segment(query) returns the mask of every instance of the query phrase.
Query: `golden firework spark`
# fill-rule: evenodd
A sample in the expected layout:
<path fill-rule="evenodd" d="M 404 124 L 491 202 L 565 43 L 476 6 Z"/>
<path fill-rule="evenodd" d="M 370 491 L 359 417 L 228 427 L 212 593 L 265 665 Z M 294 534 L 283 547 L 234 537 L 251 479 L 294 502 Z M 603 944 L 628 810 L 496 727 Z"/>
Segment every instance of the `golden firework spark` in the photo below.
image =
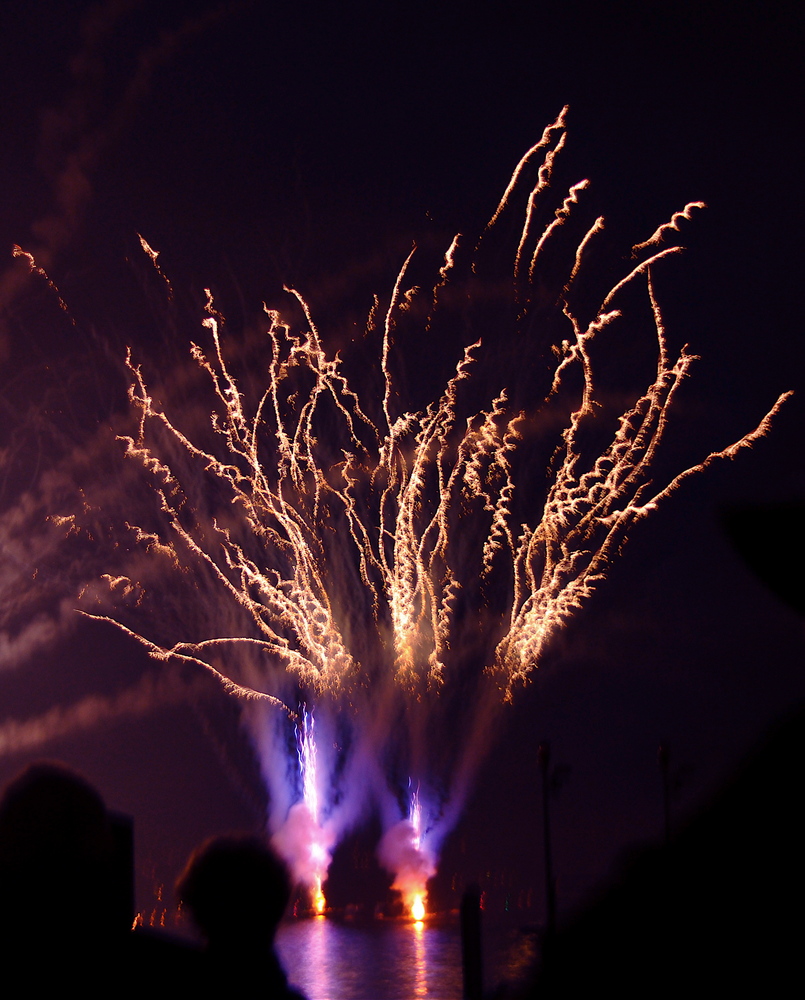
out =
<path fill-rule="evenodd" d="M 382 377 L 382 401 L 348 381 L 340 357 L 328 355 L 306 301 L 296 290 L 286 289 L 301 308 L 305 323 L 297 330 L 275 310 L 267 310 L 270 353 L 264 390 L 254 399 L 240 387 L 223 342 L 221 318 L 208 291 L 205 323 L 212 348 L 192 347 L 192 356 L 209 381 L 214 406 L 211 421 L 215 446 L 195 442 L 152 396 L 140 366 L 128 359 L 132 380 L 130 399 L 139 416 L 139 433 L 123 439 L 127 454 L 148 471 L 164 522 L 159 534 L 132 527 L 139 544 L 169 553 L 179 572 L 190 563 L 205 569 L 252 622 L 253 634 L 213 636 L 166 646 L 133 631 L 154 656 L 194 661 L 221 674 L 221 652 L 238 645 L 256 648 L 315 692 L 335 695 L 364 680 L 368 668 L 350 643 L 356 623 L 347 621 L 349 602 L 371 609 L 366 627 L 376 630 L 399 685 L 416 693 L 441 687 L 457 640 L 456 604 L 467 580 L 502 579 L 511 596 L 489 668 L 506 700 L 539 663 L 548 643 L 603 579 L 634 523 L 654 510 L 685 478 L 748 446 L 765 433 L 784 395 L 753 431 L 661 484 L 654 483 L 653 463 L 663 439 L 674 397 L 696 357 L 685 348 L 671 358 L 653 280 L 654 267 L 680 247 L 655 248 L 700 202 L 688 205 L 632 251 L 655 250 L 612 285 L 589 323 L 579 319 L 570 293 L 591 243 L 604 227 L 599 217 L 580 238 L 558 299 L 567 332 L 559 345 L 549 400 L 578 378 L 582 388 L 561 432 L 544 503 L 534 502 L 528 521 L 515 521 L 513 500 L 524 503 L 513 467 L 528 419 L 501 390 L 486 408 L 466 416 L 458 402 L 463 383 L 472 378 L 481 340 L 467 347 L 440 397 L 420 411 L 394 414 L 393 335 L 398 320 L 420 293 L 405 286 L 413 251 L 400 270 L 385 313 L 378 364 Z M 656 376 L 642 395 L 621 415 L 611 441 L 592 460 L 585 453 L 585 433 L 596 418 L 596 389 L 590 345 L 622 317 L 615 300 L 640 279 L 646 282 L 657 345 Z M 523 285 L 536 281 L 542 256 L 569 220 L 588 181 L 573 184 L 549 224 L 537 232 L 537 210 L 565 141 L 565 111 L 520 162 L 483 236 L 494 228 L 540 155 L 514 259 L 514 287 L 522 305 Z M 450 281 L 459 243 L 453 240 L 431 296 L 433 309 Z M 477 563 L 466 565 L 459 536 L 469 531 L 480 540 Z M 271 697 L 271 692 L 244 685 L 224 671 L 226 684 L 237 693 Z M 166 441 L 184 457 L 175 469 L 167 456 Z M 142 243 L 156 267 L 157 251 Z M 209 511 L 212 494 L 219 498 L 219 509 Z"/>
<path fill-rule="evenodd" d="M 199 665 L 213 672 L 233 694 L 283 707 L 307 733 L 307 713 L 294 708 L 306 699 L 352 733 L 347 764 L 316 760 L 311 725 L 296 803 L 278 758 L 288 749 L 286 737 L 253 704 L 245 712 L 270 790 L 270 829 L 319 913 L 325 908 L 323 886 L 334 842 L 362 809 L 353 799 L 384 801 L 379 857 L 415 919 L 422 919 L 441 840 L 457 818 L 490 732 L 491 706 L 508 701 L 545 656 L 548 645 L 603 581 L 635 524 L 655 510 L 684 480 L 763 437 L 788 394 L 782 395 L 753 431 L 678 473 L 658 474 L 658 459 L 677 392 L 696 359 L 687 347 L 671 352 L 656 291 L 656 269 L 682 247 L 662 244 L 704 204 L 693 201 L 631 250 L 633 257 L 590 309 L 589 261 L 606 227 L 601 216 L 584 228 L 577 217 L 587 180 L 571 185 L 556 206 L 549 189 L 566 136 L 564 110 L 521 161 L 475 249 L 454 237 L 432 288 L 424 290 L 410 280 L 416 249 L 404 261 L 385 307 L 375 297 L 363 345 L 376 344 L 375 368 L 355 375 L 350 359 L 328 353 L 305 298 L 292 288 L 288 313 L 266 308 L 262 379 L 224 334 L 224 321 L 208 290 L 204 322 L 206 347 L 192 344 L 191 355 L 207 396 L 205 420 L 170 402 L 171 383 L 152 389 L 139 364 L 127 357 L 137 429 L 122 439 L 126 455 L 143 468 L 156 503 L 140 524 L 126 523 L 132 567 L 104 577 L 117 610 L 89 615 L 124 628 L 155 658 Z M 548 380 L 524 393 L 522 372 L 501 373 L 509 346 L 495 330 L 465 346 L 437 398 L 422 408 L 400 406 L 400 355 L 413 322 L 434 340 L 440 318 L 490 295 L 515 322 L 528 367 L 536 353 L 529 336 L 535 329 L 555 356 Z M 613 397 L 597 374 L 599 344 L 626 323 L 621 310 L 644 283 L 657 361 L 646 390 L 633 394 L 618 418 L 604 418 Z M 481 688 L 463 699 L 462 748 L 453 748 L 447 762 L 428 759 L 430 713 L 450 684 L 481 664 Z M 483 267 L 518 204 L 524 211 L 506 281 L 485 281 Z M 416 779 L 415 807 L 400 822 L 388 782 Z M 173 299 L 156 251 L 141 237 L 142 246 Z M 432 767 L 453 771 L 427 794 Z M 319 798 L 331 786 L 341 789 L 338 807 Z M 548 465 L 548 479 L 537 483 L 534 468 Z M 419 812 L 420 779 L 429 817 Z"/>

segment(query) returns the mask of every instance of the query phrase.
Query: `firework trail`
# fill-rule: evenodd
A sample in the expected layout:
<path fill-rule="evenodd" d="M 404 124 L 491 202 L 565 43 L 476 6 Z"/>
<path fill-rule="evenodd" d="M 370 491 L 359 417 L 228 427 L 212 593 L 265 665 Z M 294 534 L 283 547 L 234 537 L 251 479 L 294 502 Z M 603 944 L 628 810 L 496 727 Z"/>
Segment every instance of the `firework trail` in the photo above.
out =
<path fill-rule="evenodd" d="M 291 865 L 294 878 L 300 884 L 306 887 L 310 895 L 311 906 L 315 913 L 322 914 L 326 903 L 322 888 L 329 867 L 334 838 L 332 833 L 321 826 L 318 756 L 314 717 L 303 704 L 299 711 L 295 731 L 301 788 L 301 799 L 291 806 L 286 820 L 273 836 L 273 843 Z"/>
<path fill-rule="evenodd" d="M 436 873 L 435 857 L 423 839 L 423 817 L 418 788 L 411 792 L 407 817 L 392 826 L 385 833 L 378 847 L 378 859 L 395 877 L 392 888 L 400 893 L 406 911 L 416 920 L 421 920 L 426 915 L 427 883 Z"/>
<path fill-rule="evenodd" d="M 155 658 L 202 666 L 247 700 L 244 710 L 270 791 L 270 829 L 302 881 L 320 894 L 333 843 L 374 801 L 386 828 L 379 855 L 408 901 L 423 901 L 442 839 L 455 821 L 490 729 L 495 707 L 510 699 L 539 663 L 554 637 L 600 584 L 636 522 L 651 513 L 686 478 L 762 437 L 784 396 L 751 434 L 658 483 L 654 471 L 675 395 L 696 358 L 686 349 L 670 354 L 653 278 L 656 266 L 681 248 L 661 244 L 700 203 L 692 203 L 635 248 L 628 269 L 590 312 L 576 293 L 604 219 L 579 229 L 575 216 L 587 181 L 573 185 L 545 224 L 552 174 L 565 141 L 564 111 L 521 162 L 474 251 L 455 239 L 429 292 L 410 280 L 416 252 L 405 261 L 386 305 L 374 301 L 364 343 L 377 345 L 377 365 L 355 378 L 348 358 L 329 356 L 306 300 L 291 288 L 287 311 L 267 309 L 265 381 L 258 385 L 255 359 L 237 355 L 224 335 L 224 322 L 209 292 L 204 323 L 208 346 L 191 345 L 209 420 L 170 404 L 170 386 L 152 389 L 139 363 L 128 357 L 137 430 L 122 438 L 126 456 L 144 470 L 156 502 L 145 521 L 124 525 L 129 550 L 145 554 L 138 571 L 108 575 L 111 592 L 123 599 L 115 611 L 84 609 L 134 634 Z M 415 411 L 400 404 L 400 344 L 413 324 L 434 336 L 479 281 L 498 228 L 525 205 L 508 286 L 511 315 L 525 352 L 533 349 L 525 336 L 552 310 L 547 332 L 556 363 L 545 387 L 522 377 L 488 390 L 497 341 L 491 332 L 465 347 L 437 399 Z M 594 379 L 596 346 L 624 321 L 618 305 L 643 281 L 658 359 L 650 384 L 607 429 Z M 431 752 L 434 731 L 446 726 L 456 705 L 463 735 L 447 756 Z M 541 467 L 534 440 L 560 413 L 562 424 Z M 288 716 L 295 716 L 302 789 L 289 766 Z M 301 701 L 314 706 L 317 726 L 328 738 L 314 742 L 311 710 L 291 711 Z M 562 273 L 552 296 L 546 296 L 542 272 Z M 548 464 L 547 486 L 534 477 Z M 292 841 L 305 845 L 303 858 L 295 856 Z M 418 789 L 406 803 L 402 787 Z"/>

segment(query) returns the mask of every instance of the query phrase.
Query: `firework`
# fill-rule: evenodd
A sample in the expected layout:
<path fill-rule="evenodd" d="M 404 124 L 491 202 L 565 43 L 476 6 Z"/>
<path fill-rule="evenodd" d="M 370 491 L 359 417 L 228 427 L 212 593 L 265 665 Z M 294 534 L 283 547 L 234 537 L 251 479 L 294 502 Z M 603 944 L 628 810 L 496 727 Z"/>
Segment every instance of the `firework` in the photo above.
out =
<path fill-rule="evenodd" d="M 128 457 L 143 467 L 156 502 L 147 523 L 126 525 L 131 539 L 152 569 L 107 577 L 113 593 L 129 597 L 114 613 L 93 614 L 134 634 L 156 658 L 200 665 L 220 678 L 228 690 L 253 702 L 245 710 L 271 791 L 270 829 L 279 839 L 307 824 L 308 858 L 294 867 L 319 899 L 333 841 L 360 812 L 359 800 L 375 798 L 387 827 L 380 853 L 409 903 L 419 911 L 441 839 L 454 821 L 488 730 L 490 706 L 509 700 L 538 665 L 554 637 L 600 584 L 636 522 L 651 513 L 687 477 L 751 444 L 766 432 L 783 396 L 756 429 L 728 447 L 657 483 L 654 472 L 676 393 L 696 359 L 687 349 L 670 353 L 655 286 L 654 269 L 681 248 L 661 245 L 702 203 L 691 203 L 642 243 L 617 281 L 591 310 L 577 290 L 605 221 L 577 228 L 576 215 L 587 181 L 573 185 L 545 223 L 553 171 L 566 139 L 564 111 L 523 158 L 475 249 L 453 240 L 434 286 L 425 292 L 411 280 L 415 251 L 404 262 L 387 302 L 374 301 L 362 346 L 377 344 L 375 370 L 355 378 L 346 359 L 328 353 L 305 298 L 288 288 L 289 310 L 266 309 L 264 381 L 257 386 L 253 359 L 240 358 L 224 334 L 224 320 L 208 292 L 204 324 L 207 346 L 191 345 L 212 419 L 205 425 L 165 403 L 132 356 L 128 360 L 137 431 L 121 439 Z M 464 348 L 436 400 L 407 410 L 398 383 L 406 332 L 416 324 L 433 339 L 471 302 L 503 222 L 519 211 L 526 207 L 512 266 L 497 287 L 506 287 L 505 312 L 522 348 L 521 372 L 537 371 L 532 359 L 555 355 L 548 382 L 519 376 L 488 390 L 488 371 L 498 375 L 510 349 L 493 330 Z M 595 379 L 597 344 L 626 322 L 619 307 L 644 282 L 657 358 L 651 382 L 607 428 Z M 454 704 L 461 695 L 469 736 L 446 756 L 448 773 L 438 773 L 427 746 L 440 703 Z M 286 793 L 288 745 L 285 715 L 295 716 L 303 789 Z M 301 696 L 314 705 L 332 749 L 317 759 L 311 715 L 290 710 Z M 395 791 L 406 775 L 419 790 L 406 807 Z M 546 456 L 534 442 L 547 438 L 554 431 Z M 548 467 L 548 479 L 540 484 L 534 470 Z M 556 289 L 546 294 L 543 269 Z M 156 251 L 142 243 L 156 267 Z"/>
<path fill-rule="evenodd" d="M 330 839 L 320 825 L 317 755 L 313 716 L 303 705 L 296 725 L 297 747 L 302 787 L 302 808 L 306 810 L 308 835 L 306 848 L 307 862 L 301 876 L 309 886 L 314 911 L 318 914 L 323 914 L 326 902 L 321 888 L 330 863 Z M 281 830 L 277 837 L 279 843 L 283 838 Z"/>
<path fill-rule="evenodd" d="M 395 877 L 392 888 L 400 893 L 406 913 L 418 922 L 426 916 L 427 884 L 436 872 L 435 858 L 423 840 L 423 819 L 418 790 L 414 790 L 410 797 L 408 816 L 386 831 L 378 848 L 378 856 L 381 862 Z"/>

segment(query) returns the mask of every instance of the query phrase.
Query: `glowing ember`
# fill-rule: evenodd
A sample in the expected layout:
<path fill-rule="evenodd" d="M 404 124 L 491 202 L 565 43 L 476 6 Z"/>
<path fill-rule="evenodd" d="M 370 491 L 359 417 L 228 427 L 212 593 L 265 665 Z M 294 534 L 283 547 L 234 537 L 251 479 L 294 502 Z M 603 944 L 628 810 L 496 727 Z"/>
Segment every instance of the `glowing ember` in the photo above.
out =
<path fill-rule="evenodd" d="M 130 601 L 114 615 L 95 614 L 132 634 L 158 659 L 200 665 L 249 702 L 244 709 L 268 780 L 275 836 L 291 822 L 309 828 L 305 859 L 297 867 L 319 894 L 329 858 L 321 816 L 336 837 L 363 814 L 367 801 L 379 807 L 386 829 L 380 853 L 416 917 L 441 839 L 455 821 L 487 732 L 490 706 L 509 699 L 538 664 L 552 638 L 598 587 L 636 522 L 656 509 L 685 478 L 749 446 L 766 432 L 783 396 L 755 430 L 728 447 L 657 484 L 652 469 L 666 429 L 674 397 L 696 358 L 685 348 L 671 356 L 652 277 L 658 264 L 681 248 L 660 246 L 701 203 L 691 203 L 634 250 L 634 264 L 591 309 L 576 293 L 604 220 L 571 234 L 585 182 L 572 186 L 543 229 L 537 222 L 565 136 L 564 111 L 521 161 L 473 256 L 454 239 L 434 287 L 427 292 L 409 282 L 413 251 L 404 264 L 385 308 L 376 299 L 363 344 L 379 346 L 376 370 L 357 382 L 347 361 L 327 354 L 307 303 L 297 291 L 287 289 L 298 323 L 268 309 L 266 382 L 255 389 L 255 358 L 237 359 L 221 334 L 223 321 L 208 292 L 205 323 L 209 347 L 192 346 L 192 356 L 207 383 L 207 427 L 180 408 L 170 415 L 170 387 L 152 392 L 139 365 L 128 358 L 138 429 L 122 443 L 151 479 L 156 508 L 141 525 L 126 523 L 132 543 L 151 558 L 106 578 L 113 593 Z M 518 317 L 520 343 L 526 346 L 550 307 L 552 321 L 545 328 L 556 358 L 552 377 L 527 400 L 517 370 L 497 373 L 480 339 L 465 349 L 437 400 L 414 412 L 399 404 L 395 342 L 404 326 L 422 322 L 429 336 L 481 280 L 485 248 L 520 199 L 527 206 L 501 312 Z M 624 323 L 618 305 L 645 280 L 657 358 L 649 387 L 610 424 L 593 380 L 598 344 Z M 479 697 L 463 700 L 469 720 L 456 725 L 466 745 L 446 759 L 429 752 L 429 714 L 457 678 L 466 686 L 467 659 L 481 663 L 472 678 Z M 278 757 L 287 756 L 286 716 L 301 694 L 315 705 L 317 722 L 329 725 L 327 760 L 317 760 L 311 718 L 303 708 L 296 728 L 304 794 L 295 804 Z M 395 785 L 405 774 L 442 793 L 427 800 L 430 827 L 425 850 L 418 791 L 406 821 Z M 547 456 L 535 460 L 535 440 L 559 426 Z M 488 390 L 479 380 L 499 376 L 521 384 Z M 535 485 L 534 468 L 550 467 L 548 486 Z"/>

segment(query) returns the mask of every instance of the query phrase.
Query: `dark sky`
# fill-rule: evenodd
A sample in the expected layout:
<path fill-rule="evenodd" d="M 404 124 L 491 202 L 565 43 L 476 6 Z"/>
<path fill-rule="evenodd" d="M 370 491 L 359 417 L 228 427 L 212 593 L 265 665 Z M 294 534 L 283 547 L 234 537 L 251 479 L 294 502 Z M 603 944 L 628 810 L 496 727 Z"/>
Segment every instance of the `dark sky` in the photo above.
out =
<path fill-rule="evenodd" d="M 689 3 L 385 3 L 44 3 L 4 3 L 0 17 L 0 191 L 0 400 L 3 406 L 2 640 L 0 777 L 43 754 L 72 762 L 98 784 L 110 805 L 134 815 L 141 847 L 139 892 L 145 894 L 148 865 L 167 880 L 205 833 L 258 822 L 261 794 L 246 741 L 236 739 L 236 712 L 208 691 L 161 695 L 162 707 L 104 720 L 84 729 L 65 718 L 63 735 L 8 750 L 9 721 L 49 720 L 41 731 L 53 731 L 63 708 L 94 694 L 113 699 L 145 670 L 129 644 L 111 630 L 58 613 L 53 642 L 16 652 L 26 606 L 48 627 L 39 565 L 37 496 L 59 492 L 46 475 L 124 405 L 119 361 L 126 343 L 169 359 L 185 355 L 176 331 L 159 330 L 136 233 L 150 241 L 180 300 L 199 314 L 207 285 L 236 325 L 252 322 L 287 282 L 299 288 L 339 343 L 378 293 L 386 294 L 414 239 L 425 248 L 446 248 L 455 232 L 477 234 L 489 217 L 518 160 L 565 103 L 571 107 L 562 182 L 591 178 L 590 212 L 605 214 L 616 239 L 638 241 L 692 199 L 709 205 L 684 232 L 688 256 L 669 272 L 665 310 L 672 338 L 702 356 L 680 403 L 680 435 L 669 461 L 722 447 L 755 425 L 781 391 L 802 388 L 802 341 L 798 294 L 801 219 L 801 13 L 795 4 Z M 570 905 L 602 877 L 627 846 L 660 834 L 661 816 L 656 746 L 667 740 L 680 781 L 679 814 L 710 792 L 765 729 L 805 695 L 801 653 L 802 617 L 752 571 L 728 532 L 738 510 L 753 510 L 755 528 L 737 533 L 766 552 L 774 582 L 794 575 L 796 538 L 780 507 L 802 501 L 801 394 L 785 408 L 768 440 L 686 485 L 655 517 L 639 526 L 607 583 L 575 620 L 506 719 L 505 732 L 483 768 L 446 862 L 471 876 L 515 858 L 523 883 L 538 881 L 536 746 L 546 738 L 570 774 L 555 807 L 560 904 Z M 15 243 L 34 254 L 71 310 L 73 325 L 10 253 Z"/>

